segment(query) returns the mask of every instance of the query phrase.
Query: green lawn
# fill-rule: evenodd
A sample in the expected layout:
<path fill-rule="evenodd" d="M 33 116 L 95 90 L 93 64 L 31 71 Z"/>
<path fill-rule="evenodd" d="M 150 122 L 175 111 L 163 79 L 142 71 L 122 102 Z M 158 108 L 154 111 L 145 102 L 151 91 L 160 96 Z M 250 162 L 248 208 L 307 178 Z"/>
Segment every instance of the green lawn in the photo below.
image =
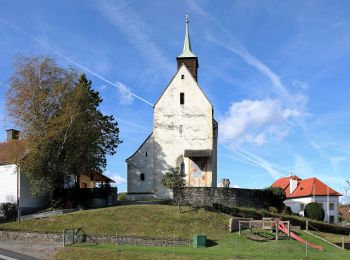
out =
<path fill-rule="evenodd" d="M 115 235 L 117 231 L 118 236 L 143 236 L 157 238 L 173 238 L 175 233 L 176 238 L 190 240 L 192 235 L 201 233 L 206 234 L 214 240 L 225 238 L 227 235 L 228 225 L 230 216 L 222 213 L 207 211 L 203 209 L 195 210 L 189 207 L 181 207 L 181 214 L 178 210 L 177 206 L 161 205 L 129 205 L 127 206 L 121 206 L 83 211 L 57 216 L 50 217 L 42 219 L 26 221 L 19 223 L 15 222 L 3 224 L 0 224 L 0 229 L 20 230 L 42 232 L 61 232 L 66 228 L 81 228 L 89 235 Z"/>
<path fill-rule="evenodd" d="M 118 236 L 130 236 L 160 238 L 168 238 L 172 239 L 175 233 L 176 238 L 190 240 L 193 234 L 205 234 L 208 239 L 212 240 L 213 246 L 207 248 L 197 249 L 189 247 L 176 247 L 174 256 L 174 247 L 150 247 L 121 245 L 118 255 L 115 251 L 115 245 L 81 245 L 65 248 L 56 255 L 55 259 L 117 259 L 166 259 L 276 259 L 305 259 L 305 245 L 290 239 L 276 241 L 272 240 L 264 242 L 253 241 L 236 233 L 232 234 L 228 232 L 229 215 L 217 212 L 207 211 L 203 209 L 195 210 L 189 207 L 182 207 L 181 214 L 176 206 L 162 205 L 130 205 L 83 211 L 35 220 L 26 221 L 19 223 L 12 223 L 0 224 L 0 229 L 33 231 L 40 232 L 62 232 L 64 228 L 81 228 L 89 235 L 114 235 L 118 232 Z M 350 259 L 350 252 L 336 248 L 301 231 L 300 236 L 312 243 L 322 245 L 325 249 L 324 253 L 311 248 L 308 251 L 309 259 Z M 324 236 L 338 239 L 339 235 L 324 233 Z"/>
<path fill-rule="evenodd" d="M 293 240 L 285 240 L 262 242 L 258 242 L 252 241 L 242 236 L 239 236 L 237 232 L 229 235 L 226 239 L 219 240 L 217 245 L 211 247 L 198 249 L 189 247 L 158 247 L 132 246 L 120 245 L 118 254 L 116 251 L 116 246 L 111 244 L 89 245 L 76 245 L 72 247 L 66 247 L 57 254 L 54 259 L 96 259 L 100 258 L 107 259 L 133 259 L 305 259 L 305 245 Z M 350 259 L 350 252 L 341 250 L 333 247 L 323 242 L 318 240 L 307 234 L 301 232 L 299 235 L 311 242 L 324 246 L 326 252 L 321 252 L 311 248 L 308 249 L 308 259 Z"/>
<path fill-rule="evenodd" d="M 350 236 L 348 235 L 342 235 L 330 233 L 321 232 L 317 231 L 309 230 L 309 232 L 327 240 L 333 243 L 341 243 L 342 241 L 342 237 L 344 237 L 344 242 L 346 243 L 350 243 Z"/>

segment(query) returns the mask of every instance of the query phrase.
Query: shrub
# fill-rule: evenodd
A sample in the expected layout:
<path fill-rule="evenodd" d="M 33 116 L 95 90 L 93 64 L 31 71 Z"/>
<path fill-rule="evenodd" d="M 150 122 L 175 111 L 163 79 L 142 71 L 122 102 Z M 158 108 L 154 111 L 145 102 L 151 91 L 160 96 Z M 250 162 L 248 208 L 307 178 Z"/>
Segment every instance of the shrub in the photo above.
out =
<path fill-rule="evenodd" d="M 17 208 L 16 204 L 12 203 L 1 203 L 0 206 L 0 216 L 3 216 L 3 219 L 6 221 L 12 221 L 16 220 L 17 216 Z"/>
<path fill-rule="evenodd" d="M 278 212 L 277 208 L 273 207 L 269 207 L 268 210 L 269 212 L 274 213 L 278 213 Z"/>
<path fill-rule="evenodd" d="M 126 196 L 127 192 L 122 192 L 118 194 L 118 200 L 121 201 L 125 201 L 126 200 Z"/>
<path fill-rule="evenodd" d="M 303 229 L 307 228 L 306 227 L 306 221 L 308 220 L 311 225 L 315 228 L 322 232 L 326 232 L 345 235 L 349 235 L 349 228 L 345 227 L 338 226 L 333 224 L 328 224 L 323 222 L 294 215 L 288 215 L 272 213 L 266 210 L 262 209 L 249 208 L 239 207 L 229 207 L 219 204 L 213 204 L 214 209 L 216 210 L 236 217 L 251 218 L 258 220 L 260 220 L 264 217 L 280 218 L 286 221 L 290 221 L 291 224 L 295 226 L 299 226 Z"/>
<path fill-rule="evenodd" d="M 279 187 L 271 187 L 273 186 L 266 188 L 263 191 L 272 193 L 272 195 L 270 195 L 270 203 L 272 207 L 276 208 L 279 212 L 282 211 L 285 207 L 284 201 L 286 198 L 284 190 Z"/>
<path fill-rule="evenodd" d="M 325 217 L 325 213 L 323 208 L 322 205 L 316 202 L 312 202 L 308 204 L 305 207 L 304 211 L 304 215 L 305 217 L 320 221 L 323 221 Z"/>

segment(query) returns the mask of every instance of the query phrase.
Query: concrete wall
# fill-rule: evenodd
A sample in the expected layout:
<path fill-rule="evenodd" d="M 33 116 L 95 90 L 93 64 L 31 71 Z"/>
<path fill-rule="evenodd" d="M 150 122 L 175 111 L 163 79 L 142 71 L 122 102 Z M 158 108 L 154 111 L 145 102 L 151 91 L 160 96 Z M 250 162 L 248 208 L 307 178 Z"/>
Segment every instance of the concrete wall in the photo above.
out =
<path fill-rule="evenodd" d="M 213 204 L 218 204 L 230 207 L 238 206 L 245 207 L 263 208 L 268 207 L 270 202 L 267 197 L 264 196 L 264 192 L 269 192 L 255 189 L 224 188 L 204 187 L 187 187 L 182 190 L 181 195 L 181 205 L 189 205 L 199 207 L 213 207 Z"/>
<path fill-rule="evenodd" d="M 338 223 L 339 221 L 338 207 L 339 201 L 339 197 L 337 196 L 329 196 L 327 199 L 327 196 L 315 196 L 313 197 L 308 197 L 298 198 L 288 199 L 284 201 L 285 205 L 290 207 L 293 213 L 297 213 L 301 215 L 305 215 L 303 210 L 301 210 L 301 204 L 302 204 L 304 208 L 308 203 L 315 202 L 322 204 L 322 206 L 325 212 L 325 217 L 324 221 L 329 223 L 330 217 L 330 216 L 334 216 L 334 223 Z M 329 206 L 330 203 L 333 203 L 334 209 L 335 210 L 331 210 Z"/>
<path fill-rule="evenodd" d="M 15 164 L 12 164 L 8 165 L 0 165 L 0 203 L 9 202 L 13 203 L 17 203 L 17 168 Z"/>

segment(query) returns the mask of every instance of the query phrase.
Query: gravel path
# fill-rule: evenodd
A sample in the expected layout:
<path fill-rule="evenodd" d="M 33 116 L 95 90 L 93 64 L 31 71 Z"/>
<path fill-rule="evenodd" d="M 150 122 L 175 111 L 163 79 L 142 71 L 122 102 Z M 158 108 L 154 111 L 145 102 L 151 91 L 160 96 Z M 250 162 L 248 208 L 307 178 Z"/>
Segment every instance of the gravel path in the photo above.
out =
<path fill-rule="evenodd" d="M 0 248 L 1 248 L 22 254 L 28 255 L 38 259 L 50 259 L 58 249 L 62 248 L 62 243 L 58 243 L 36 242 L 27 241 L 15 240 L 0 240 Z"/>

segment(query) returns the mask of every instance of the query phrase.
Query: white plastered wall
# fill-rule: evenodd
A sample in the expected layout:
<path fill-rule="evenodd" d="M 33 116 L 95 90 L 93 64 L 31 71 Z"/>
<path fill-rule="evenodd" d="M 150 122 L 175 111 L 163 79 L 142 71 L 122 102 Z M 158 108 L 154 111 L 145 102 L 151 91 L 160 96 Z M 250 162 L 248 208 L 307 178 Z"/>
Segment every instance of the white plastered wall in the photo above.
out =
<path fill-rule="evenodd" d="M 13 203 L 17 203 L 17 168 L 15 164 L 10 164 L 8 165 L 0 165 L 0 180 L 1 178 L 0 185 L 0 203 L 9 202 Z"/>
<path fill-rule="evenodd" d="M 329 223 L 329 218 L 330 216 L 334 216 L 334 222 L 337 223 L 339 222 L 338 218 L 339 218 L 338 210 L 337 210 L 339 202 L 339 197 L 337 196 L 316 196 L 312 197 L 307 197 L 288 199 L 284 201 L 285 205 L 290 207 L 293 213 L 297 213 L 303 215 L 304 213 L 300 209 L 300 205 L 303 204 L 305 208 L 308 203 L 313 202 L 321 203 L 325 212 L 325 217 L 324 221 Z M 334 205 L 334 210 L 329 209 L 329 203 L 333 203 Z"/>
<path fill-rule="evenodd" d="M 163 187 L 160 182 L 163 175 L 169 167 L 177 167 L 176 163 L 179 156 L 183 156 L 186 149 L 194 150 L 213 149 L 213 111 L 211 105 L 186 67 L 182 66 L 173 79 L 154 108 L 154 128 L 153 132 L 154 140 L 154 170 L 155 174 L 154 185 L 155 191 L 159 197 L 167 197 L 171 196 L 168 190 Z M 212 165 L 211 158 L 208 158 L 208 169 L 207 169 L 209 181 L 208 186 L 212 186 Z M 180 105 L 180 93 L 184 93 L 185 97 L 184 105 Z M 184 158 L 186 173 L 188 170 L 188 165 L 187 158 Z"/>
<path fill-rule="evenodd" d="M 6 165 L 0 165 L 0 179 L 1 177 L 0 186 L 0 203 L 6 202 L 17 203 L 17 166 L 14 164 L 10 164 Z M 20 172 L 19 177 L 19 207 L 25 212 L 26 210 L 39 209 L 45 207 L 47 200 L 46 196 L 37 197 L 32 195 L 31 188 L 28 178 L 24 174 Z"/>
<path fill-rule="evenodd" d="M 128 178 L 127 182 L 128 188 L 127 186 L 128 193 L 153 193 L 153 184 L 154 180 L 153 175 L 153 138 L 151 134 L 147 139 L 141 146 L 134 155 L 127 160 L 127 164 L 128 170 L 127 178 Z M 143 172 L 145 179 L 141 181 L 141 175 Z"/>

